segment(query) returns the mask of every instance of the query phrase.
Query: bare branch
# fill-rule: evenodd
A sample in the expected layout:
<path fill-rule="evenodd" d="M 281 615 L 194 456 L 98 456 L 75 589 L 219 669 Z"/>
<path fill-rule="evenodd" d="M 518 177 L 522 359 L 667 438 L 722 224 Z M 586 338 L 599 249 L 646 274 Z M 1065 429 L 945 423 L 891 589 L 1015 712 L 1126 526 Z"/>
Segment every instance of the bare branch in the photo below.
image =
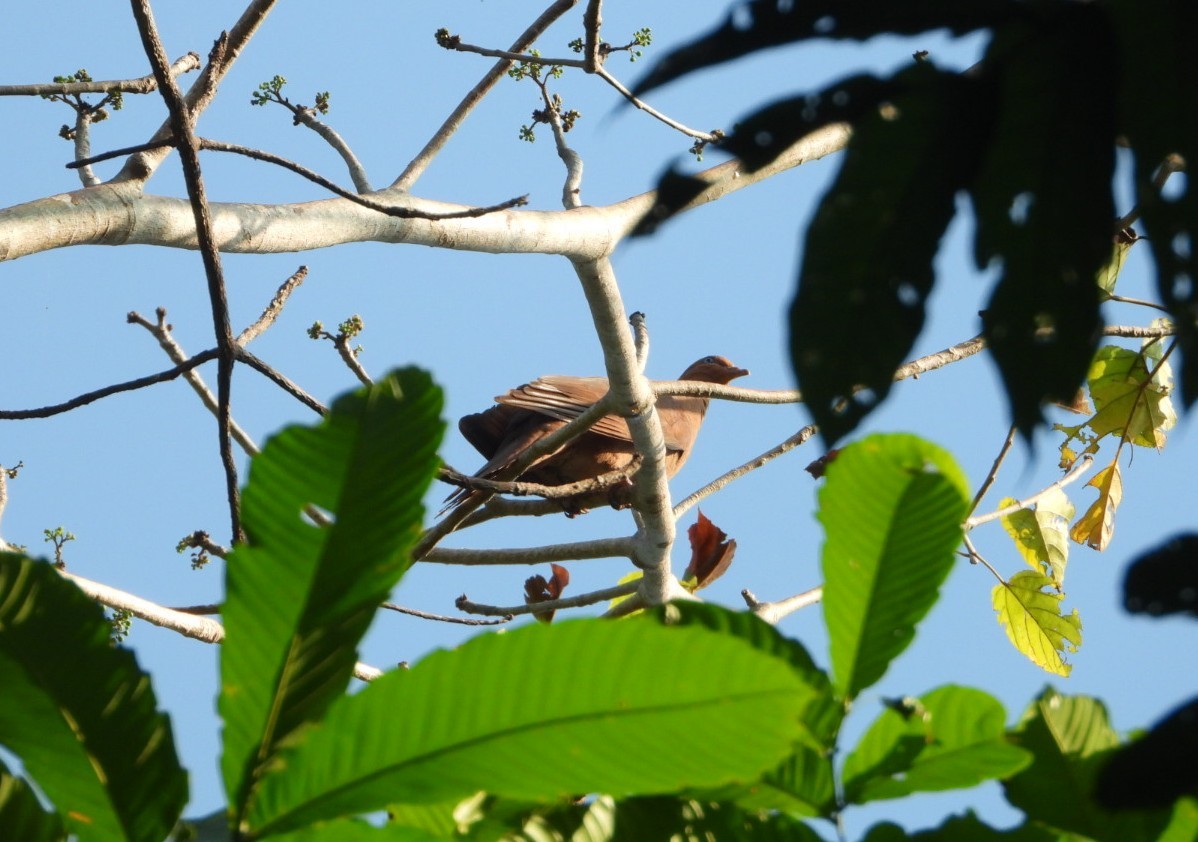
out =
<path fill-rule="evenodd" d="M 703 499 L 718 491 L 735 480 L 758 468 L 789 451 L 805 443 L 818 431 L 814 425 L 808 425 L 778 445 L 722 475 L 691 494 L 674 506 L 673 514 L 676 519 L 681 517 L 684 513 Z"/>
<path fill-rule="evenodd" d="M 502 607 L 472 602 L 464 594 L 455 601 L 455 606 L 463 612 L 487 616 L 502 616 L 510 618 L 518 615 L 543 613 L 563 609 L 587 606 L 629 595 L 635 593 L 639 585 L 639 581 L 632 581 L 608 588 L 574 596 L 515 606 Z"/>
<path fill-rule="evenodd" d="M 206 643 L 222 643 L 226 632 L 222 624 L 210 618 L 168 608 L 100 583 L 63 571 L 60 575 L 76 584 L 88 597 L 105 606 L 126 611 L 139 618 L 158 626 Z M 370 681 L 381 676 L 382 672 L 376 668 L 359 662 L 354 666 L 354 676 L 364 681 Z"/>
<path fill-rule="evenodd" d="M 426 612 L 401 606 L 390 602 L 385 602 L 380 606 L 384 609 L 424 619 L 447 623 L 474 626 L 502 625 L 513 619 L 510 615 L 497 620 L 483 620 L 455 617 Z"/>
<path fill-rule="evenodd" d="M 1001 466 L 1014 443 L 1017 427 L 1012 425 L 996 458 L 990 470 L 980 486 L 973 499 L 966 515 L 972 515 L 994 482 Z"/>
<path fill-rule="evenodd" d="M 153 73 L 139 78 L 122 80 L 55 83 L 39 83 L 24 85 L 0 85 L 0 96 L 32 96 L 96 94 L 106 94 L 114 92 L 141 94 L 150 93 L 157 89 L 158 83 Z M 189 52 L 170 65 L 170 74 L 175 77 L 200 68 L 200 56 L 193 52 Z"/>
<path fill-rule="evenodd" d="M 750 590 L 746 589 L 742 590 L 741 594 L 751 612 L 766 622 L 775 625 L 783 619 L 796 611 L 817 603 L 822 599 L 823 586 L 818 586 L 809 590 L 776 602 L 760 602 Z"/>
<path fill-rule="evenodd" d="M 213 61 L 210 54 L 208 65 L 188 91 L 185 100 L 186 107 L 193 120 L 198 118 L 211 102 L 220 83 L 272 8 L 278 0 L 251 0 L 234 25 L 218 41 L 220 48 L 219 61 Z M 112 181 L 117 183 L 127 181 L 144 182 L 150 178 L 167 154 L 165 147 L 159 147 L 132 156 Z M 151 142 L 164 140 L 173 136 L 172 118 L 168 118 L 151 138 Z M 161 83 L 160 75 L 155 71 L 155 78 Z"/>
<path fill-rule="evenodd" d="M 294 274 L 287 279 L 278 289 L 275 295 L 257 320 L 241 332 L 236 339 L 237 344 L 243 347 L 253 340 L 272 325 L 282 310 L 291 294 L 304 282 L 309 271 L 307 265 L 301 265 Z"/>
<path fill-rule="evenodd" d="M 522 481 L 500 481 L 463 474 L 446 466 L 440 469 L 438 478 L 447 483 L 463 488 L 478 489 L 497 494 L 507 494 L 517 496 L 528 496 L 533 495 L 552 500 L 558 500 L 601 491 L 623 484 L 639 469 L 642 459 L 638 453 L 627 467 L 593 477 L 554 486 Z"/>
<path fill-rule="evenodd" d="M 488 71 L 463 99 L 424 147 L 408 165 L 389 189 L 399 192 L 408 192 L 470 113 L 502 78 L 511 64 L 510 60 L 502 59 Z M 511 49 L 516 52 L 526 51 L 541 35 L 546 29 L 575 5 L 578 0 L 555 0 L 514 42 Z"/>
<path fill-rule="evenodd" d="M 185 363 L 155 374 L 122 383 L 111 385 L 79 396 L 63 403 L 34 409 L 20 410 L 0 410 L 0 420 L 18 420 L 34 418 L 46 418 L 81 407 L 103 398 L 123 392 L 131 391 L 174 379 L 184 373 L 204 363 L 217 358 L 220 353 L 215 349 L 209 349 L 193 357 Z"/>
<path fill-rule="evenodd" d="M 1093 465 L 1093 458 L 1092 454 L 1086 454 L 1077 462 L 1065 476 L 1030 497 L 1018 501 L 1013 504 L 987 514 L 967 518 L 963 524 L 966 531 L 970 530 L 980 525 L 1015 513 L 1021 510 L 1029 508 L 1054 489 L 1060 489 L 1070 484 L 1082 476 Z"/>
<path fill-rule="evenodd" d="M 436 548 L 426 553 L 420 560 L 428 563 L 477 566 L 525 564 L 529 565 L 553 562 L 623 557 L 632 559 L 635 538 L 621 537 L 559 544 L 528 548 L 480 549 Z"/>
<path fill-rule="evenodd" d="M 584 59 L 583 68 L 589 73 L 595 72 L 602 67 L 603 59 L 600 49 L 601 41 L 600 34 L 602 26 L 602 0 L 589 0 L 583 17 L 584 31 Z"/>
<path fill-rule="evenodd" d="M 243 348 L 239 348 L 237 352 L 237 359 L 245 363 L 258 371 L 309 408 L 321 415 L 326 415 L 328 411 L 326 407 L 292 381 L 274 369 L 255 355 Z"/>
<path fill-rule="evenodd" d="M 171 132 L 176 141 L 188 194 L 195 218 L 196 232 L 206 276 L 218 355 L 217 370 L 219 447 L 226 478 L 226 491 L 230 513 L 231 533 L 235 542 L 243 539 L 240 520 L 240 491 L 230 432 L 230 410 L 231 382 L 237 348 L 232 333 L 220 253 L 213 234 L 212 222 L 199 162 L 199 145 L 194 129 L 194 121 L 198 115 L 184 98 L 173 77 L 154 20 L 149 0 L 132 0 L 132 8 L 144 49 L 158 81 L 159 91 L 170 113 Z M 225 44 L 223 39 L 218 41 L 209 58 L 210 68 L 224 65 Z"/>

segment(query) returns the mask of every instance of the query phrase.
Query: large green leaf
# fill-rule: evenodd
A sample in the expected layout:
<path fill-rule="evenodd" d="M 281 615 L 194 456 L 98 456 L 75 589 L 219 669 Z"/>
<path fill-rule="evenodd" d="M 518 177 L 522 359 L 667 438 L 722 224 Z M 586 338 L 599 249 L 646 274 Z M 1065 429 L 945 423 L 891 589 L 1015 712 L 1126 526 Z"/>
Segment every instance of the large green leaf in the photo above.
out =
<path fill-rule="evenodd" d="M 388 674 L 353 696 L 339 698 L 322 724 L 282 758 L 284 770 L 266 777 L 247 817 L 252 837 L 299 827 L 314 821 L 373 810 L 398 801 L 438 801 L 483 790 L 502 796 L 542 801 L 589 792 L 624 794 L 673 792 L 685 787 L 711 787 L 754 780 L 789 753 L 801 730 L 797 717 L 814 690 L 802 681 L 788 662 L 760 651 L 733 636 L 713 633 L 699 626 L 665 627 L 649 617 L 621 621 L 579 620 L 548 626 L 533 624 L 505 633 L 477 637 L 456 650 L 435 652 L 408 671 Z"/>
<path fill-rule="evenodd" d="M 161 840 L 175 823 L 187 798 L 187 778 L 178 763 L 168 717 L 158 712 L 148 676 L 140 670 L 131 651 L 110 645 L 111 628 L 101 608 L 48 564 L 9 553 L 0 553 L 0 722 L 0 745 L 20 758 L 25 769 L 61 815 L 68 830 L 82 840 Z M 0 838 L 25 838 L 0 832 Z"/>
<path fill-rule="evenodd" d="M 1133 842 L 1137 840 L 1154 840 L 1169 820 L 1169 811 L 1137 812 L 1113 812 L 1101 809 L 1092 797 L 1097 774 L 1119 742 L 1110 724 L 1105 707 L 1099 700 L 1082 696 L 1064 696 L 1049 687 L 1030 706 L 1012 737 L 1013 741 L 1033 754 L 1034 760 L 1031 766 L 1003 783 L 1007 799 L 1032 819 L 1103 842 Z"/>
<path fill-rule="evenodd" d="M 1097 3 L 1042 4 L 1039 18 L 999 29 L 980 67 L 981 78 L 992 80 L 998 89 L 997 117 L 984 165 L 970 192 L 977 220 L 975 255 L 979 268 L 998 267 L 1001 275 L 983 316 L 984 333 L 1005 385 L 1014 421 L 1026 437 L 1041 419 L 1041 404 L 1047 400 L 1069 402 L 1084 379 L 1100 332 L 1098 273 L 1109 262 L 1115 214 L 1111 186 L 1114 171 L 1115 107 L 1111 93 L 1116 83 L 1115 43 L 1108 19 Z"/>
<path fill-rule="evenodd" d="M 291 427 L 272 438 L 253 463 L 243 498 L 243 521 L 250 543 L 237 548 L 228 561 L 227 594 L 223 610 L 228 635 L 222 654 L 222 685 L 219 707 L 225 722 L 225 752 L 221 763 L 229 800 L 236 817 L 243 813 L 258 779 L 280 747 L 303 726 L 320 718 L 332 700 L 344 692 L 356 659 L 356 648 L 377 609 L 410 563 L 410 550 L 419 534 L 423 516 L 422 497 L 437 466 L 436 450 L 442 433 L 441 393 L 424 371 L 403 368 L 373 386 L 339 398 L 319 427 Z M 321 529 L 304 521 L 302 511 L 309 504 L 332 514 L 333 525 Z"/>
<path fill-rule="evenodd" d="M 1031 763 L 1030 753 L 1009 743 L 1005 736 L 1005 713 L 999 701 L 977 689 L 950 685 L 933 691 L 916 700 L 906 700 L 886 708 L 845 761 L 843 775 L 844 799 L 851 804 L 900 797 L 916 792 L 968 788 L 986 780 L 1009 776 Z"/>
<path fill-rule="evenodd" d="M 0 838 L 19 840 L 23 842 L 57 842 L 65 836 L 62 819 L 58 814 L 44 810 L 32 788 L 22 779 L 11 774 L 4 763 L 0 761 Z"/>
<path fill-rule="evenodd" d="M 979 161 L 978 149 L 993 110 L 989 87 L 922 62 L 873 87 L 890 88 L 882 106 L 867 109 L 864 118 L 856 120 L 843 165 L 806 232 L 797 293 L 789 312 L 789 342 L 791 361 L 807 405 L 829 446 L 856 427 L 889 393 L 895 373 L 911 349 L 922 328 L 940 240 L 955 213 L 955 195 L 972 180 Z M 834 106 L 839 97 L 857 109 L 865 98 L 859 85 L 834 85 L 814 100 Z M 818 112 L 820 105 L 794 103 L 796 113 Z M 867 325 L 870 341 L 845 341 Z M 773 137 L 773 131 L 758 127 L 756 136 Z"/>
<path fill-rule="evenodd" d="M 762 652 L 787 661 L 810 692 L 804 694 L 800 723 L 804 729 L 802 736 L 805 743 L 816 751 L 832 750 L 844 713 L 843 702 L 835 697 L 828 676 L 815 662 L 800 642 L 783 636 L 776 628 L 748 612 L 734 612 L 713 605 L 696 602 L 677 602 L 653 610 L 650 615 L 669 625 L 697 625 L 721 634 L 736 637 Z"/>
<path fill-rule="evenodd" d="M 1084 838 L 1071 834 L 1054 830 L 1029 822 L 1011 829 L 999 830 L 984 823 L 970 811 L 964 815 L 948 817 L 939 827 L 910 834 L 900 826 L 890 823 L 872 826 L 861 842 L 1088 842 Z"/>
<path fill-rule="evenodd" d="M 839 693 L 850 698 L 882 677 L 890 662 L 913 640 L 916 624 L 937 600 L 939 588 L 951 568 L 970 496 L 966 479 L 948 452 L 913 435 L 874 435 L 843 449 L 828 468 L 826 482 L 819 495 L 819 518 L 827 533 L 821 560 L 825 581 L 822 604 L 829 633 L 834 684 Z"/>

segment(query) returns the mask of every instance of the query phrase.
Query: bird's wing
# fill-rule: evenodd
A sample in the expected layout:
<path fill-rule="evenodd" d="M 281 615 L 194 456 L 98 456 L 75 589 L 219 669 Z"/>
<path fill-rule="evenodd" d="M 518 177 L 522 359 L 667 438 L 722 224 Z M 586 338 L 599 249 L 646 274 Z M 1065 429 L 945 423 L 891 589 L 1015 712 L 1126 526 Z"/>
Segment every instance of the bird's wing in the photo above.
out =
<path fill-rule="evenodd" d="M 574 420 L 608 392 L 608 380 L 602 377 L 577 377 L 561 375 L 547 375 L 494 398 L 499 405 L 524 409 L 563 421 Z M 631 441 L 627 425 L 623 418 L 613 415 L 606 415 L 590 428 L 594 433 L 623 441 Z"/>

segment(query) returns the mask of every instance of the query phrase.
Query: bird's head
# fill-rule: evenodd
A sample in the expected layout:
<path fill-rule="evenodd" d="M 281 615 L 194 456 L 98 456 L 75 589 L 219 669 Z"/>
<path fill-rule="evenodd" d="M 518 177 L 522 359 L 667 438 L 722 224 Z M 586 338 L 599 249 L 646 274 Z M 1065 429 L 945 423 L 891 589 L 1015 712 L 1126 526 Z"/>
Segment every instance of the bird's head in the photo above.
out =
<path fill-rule="evenodd" d="M 683 380 L 693 380 L 721 384 L 726 384 L 735 379 L 750 374 L 749 370 L 735 366 L 730 360 L 722 356 L 705 356 L 690 365 L 678 379 Z"/>

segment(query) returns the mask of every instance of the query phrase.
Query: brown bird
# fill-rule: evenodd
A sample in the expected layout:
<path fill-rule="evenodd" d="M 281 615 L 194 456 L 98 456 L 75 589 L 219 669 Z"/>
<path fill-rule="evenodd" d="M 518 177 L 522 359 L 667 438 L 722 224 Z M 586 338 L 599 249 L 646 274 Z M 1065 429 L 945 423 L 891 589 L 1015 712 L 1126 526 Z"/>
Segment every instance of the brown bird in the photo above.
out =
<path fill-rule="evenodd" d="M 478 477 L 502 480 L 514 479 L 513 462 L 534 443 L 574 419 L 608 393 L 608 378 L 548 375 L 494 398 L 497 405 L 483 412 L 464 416 L 459 423 L 460 432 L 488 461 L 474 475 Z M 545 485 L 560 485 L 594 477 L 629 466 L 636 454 L 626 420 L 619 416 L 609 414 L 561 450 L 534 463 L 520 478 Z M 705 397 L 661 396 L 656 403 L 667 450 L 665 466 L 668 477 L 673 477 L 689 456 L 710 401 Z M 689 366 L 678 379 L 724 384 L 750 373 L 721 356 L 706 356 Z M 607 492 L 599 492 L 560 500 L 568 515 L 584 513 L 591 506 L 610 503 L 617 508 L 628 504 L 630 483 Z M 448 498 L 448 508 L 456 507 L 472 495 L 470 489 L 460 489 Z"/>

